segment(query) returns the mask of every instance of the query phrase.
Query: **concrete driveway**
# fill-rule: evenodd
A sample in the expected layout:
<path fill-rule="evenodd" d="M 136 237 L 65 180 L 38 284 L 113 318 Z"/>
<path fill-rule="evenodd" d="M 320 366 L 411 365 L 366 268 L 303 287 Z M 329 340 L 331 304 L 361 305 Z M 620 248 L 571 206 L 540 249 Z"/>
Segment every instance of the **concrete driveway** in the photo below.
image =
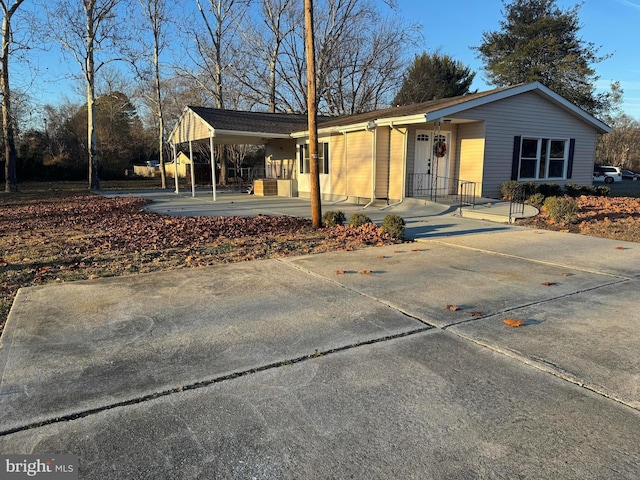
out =
<path fill-rule="evenodd" d="M 417 243 L 357 250 L 21 289 L 7 321 L 0 350 L 0 451 L 4 454 L 73 454 L 79 458 L 80 479 L 138 479 L 463 478 L 636 479 L 640 477 L 640 319 L 638 304 L 640 249 L 637 244 L 489 224 L 455 217 L 456 229 L 425 231 Z M 523 319 L 525 325 L 513 329 L 502 323 L 505 318 Z"/>

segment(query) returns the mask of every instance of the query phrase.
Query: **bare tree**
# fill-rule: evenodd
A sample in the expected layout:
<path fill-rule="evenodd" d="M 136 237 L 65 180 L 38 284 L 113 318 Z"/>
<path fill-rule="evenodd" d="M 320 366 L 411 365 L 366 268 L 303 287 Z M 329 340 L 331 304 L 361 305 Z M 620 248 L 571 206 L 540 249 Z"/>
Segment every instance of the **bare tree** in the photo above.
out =
<path fill-rule="evenodd" d="M 205 28 L 205 35 L 202 35 L 202 29 L 192 24 L 186 30 L 196 42 L 196 51 L 191 54 L 191 59 L 196 65 L 196 72 L 191 68 L 184 68 L 180 70 L 181 74 L 188 76 L 204 90 L 209 92 L 213 98 L 213 106 L 217 108 L 225 108 L 225 104 L 230 98 L 225 89 L 226 85 L 227 71 L 233 64 L 233 55 L 236 50 L 234 46 L 239 30 L 238 26 L 242 21 L 250 4 L 250 0 L 205 0 L 195 0 Z M 226 163 L 224 157 L 224 147 L 220 146 L 216 149 L 215 156 L 221 167 L 219 182 L 223 186 L 226 182 Z"/>
<path fill-rule="evenodd" d="M 367 0 L 324 0 L 318 9 L 315 22 L 316 68 L 316 79 L 319 111 L 326 114 L 339 115 L 358 113 L 389 104 L 395 92 L 399 87 L 406 60 L 398 46 L 410 44 L 417 35 L 416 25 L 406 25 L 394 15 L 385 17 Z M 281 97 L 292 111 L 306 111 L 306 76 L 304 64 L 303 41 L 302 31 L 298 29 L 295 34 L 284 38 L 278 70 L 283 82 Z"/>
<path fill-rule="evenodd" d="M 13 42 L 11 21 L 13 16 L 24 0 L 15 0 L 13 4 L 9 5 L 5 0 L 0 0 L 0 6 L 3 12 L 2 31 L 2 47 L 0 57 L 0 66 L 1 70 L 0 81 L 0 88 L 2 95 L 2 123 L 3 137 L 5 148 L 5 192 L 13 192 L 17 191 L 17 175 L 16 171 L 17 157 L 15 142 L 14 122 L 12 113 L 9 68 L 9 59 L 11 51 L 11 46 Z"/>
<path fill-rule="evenodd" d="M 89 172 L 89 189 L 94 190 L 100 190 L 100 184 L 98 173 L 98 153 L 95 125 L 95 102 L 96 96 L 95 89 L 96 75 L 102 66 L 119 59 L 108 54 L 118 50 L 118 45 L 124 45 L 122 34 L 126 29 L 118 25 L 116 19 L 116 9 L 124 0 L 82 0 L 81 5 L 72 0 L 59 0 L 48 15 L 51 22 L 51 30 L 54 36 L 60 43 L 73 57 L 81 68 L 86 84 L 87 112 L 87 149 Z M 96 55 L 101 56 L 96 63 Z"/>
<path fill-rule="evenodd" d="M 151 49 L 153 53 L 152 57 L 151 74 L 153 86 L 152 93 L 145 95 L 157 121 L 157 129 L 158 150 L 161 180 L 161 188 L 166 189 L 166 178 L 164 148 L 165 144 L 165 121 L 163 103 L 161 75 L 160 55 L 166 45 L 166 34 L 165 27 L 169 20 L 168 9 L 166 0 L 138 0 L 143 10 L 145 20 L 148 24 L 152 39 Z"/>
<path fill-rule="evenodd" d="M 276 112 L 283 107 L 278 97 L 278 86 L 281 80 L 278 70 L 282 45 L 286 38 L 294 33 L 301 23 L 300 12 L 294 7 L 298 4 L 290 0 L 260 0 L 259 9 L 247 28 L 243 29 L 242 55 L 238 55 L 238 64 L 233 72 L 237 79 L 245 89 L 245 94 L 257 104 L 267 105 L 269 112 Z"/>
<path fill-rule="evenodd" d="M 612 128 L 612 132 L 600 136 L 597 143 L 596 152 L 598 162 L 602 164 L 609 164 L 636 171 L 640 170 L 640 122 L 625 114 L 623 113 L 607 119 Z"/>

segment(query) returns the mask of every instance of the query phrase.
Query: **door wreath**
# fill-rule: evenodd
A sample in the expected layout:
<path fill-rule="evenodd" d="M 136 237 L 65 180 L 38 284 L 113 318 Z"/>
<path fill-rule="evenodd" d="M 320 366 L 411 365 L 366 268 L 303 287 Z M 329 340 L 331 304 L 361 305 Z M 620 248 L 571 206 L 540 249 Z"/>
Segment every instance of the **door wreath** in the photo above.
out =
<path fill-rule="evenodd" d="M 441 158 L 445 156 L 447 152 L 447 147 L 445 141 L 439 141 L 436 145 L 434 151 L 435 149 L 435 153 L 436 157 Z"/>

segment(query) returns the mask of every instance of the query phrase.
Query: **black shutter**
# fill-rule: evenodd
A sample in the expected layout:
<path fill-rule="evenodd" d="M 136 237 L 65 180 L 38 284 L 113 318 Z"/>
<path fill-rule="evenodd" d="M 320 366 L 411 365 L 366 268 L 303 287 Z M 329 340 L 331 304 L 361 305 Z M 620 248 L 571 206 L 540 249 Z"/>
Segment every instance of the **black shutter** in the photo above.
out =
<path fill-rule="evenodd" d="M 573 162 L 574 158 L 575 146 L 575 139 L 570 139 L 568 156 L 567 173 L 567 179 L 571 179 L 572 177 Z"/>
<path fill-rule="evenodd" d="M 304 145 L 299 145 L 299 158 L 300 170 L 300 174 L 303 174 L 304 172 Z"/>
<path fill-rule="evenodd" d="M 518 180 L 518 173 L 520 160 L 521 136 L 515 136 L 514 139 L 513 152 L 512 163 L 511 176 L 511 180 Z"/>
<path fill-rule="evenodd" d="M 328 143 L 323 143 L 323 159 L 324 165 L 323 173 L 325 174 L 329 174 L 329 143 L 327 142 Z"/>

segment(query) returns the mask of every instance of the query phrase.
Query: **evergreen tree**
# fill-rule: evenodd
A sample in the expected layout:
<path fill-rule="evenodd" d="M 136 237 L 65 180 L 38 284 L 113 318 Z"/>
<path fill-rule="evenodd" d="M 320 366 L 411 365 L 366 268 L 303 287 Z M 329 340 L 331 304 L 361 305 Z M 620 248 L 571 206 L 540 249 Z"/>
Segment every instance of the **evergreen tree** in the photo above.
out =
<path fill-rule="evenodd" d="M 416 55 L 413 63 L 408 69 L 404 76 L 402 85 L 394 100 L 394 105 L 405 105 L 430 101 L 436 99 L 448 98 L 468 94 L 476 72 L 471 72 L 469 67 L 465 66 L 462 62 L 453 60 L 449 55 L 429 54 L 424 52 L 420 55 Z"/>
<path fill-rule="evenodd" d="M 484 70 L 490 83 L 499 87 L 535 81 L 540 82 L 585 110 L 593 114 L 606 112 L 610 105 L 611 93 L 595 94 L 595 83 L 599 79 L 592 65 L 600 62 L 609 56 L 598 56 L 598 50 L 593 43 L 586 42 L 579 36 L 580 26 L 578 15 L 580 3 L 566 10 L 560 9 L 556 4 L 556 0 L 514 0 L 509 3 L 503 0 L 505 9 L 500 31 L 483 33 L 482 45 L 474 48 L 485 64 Z"/>

